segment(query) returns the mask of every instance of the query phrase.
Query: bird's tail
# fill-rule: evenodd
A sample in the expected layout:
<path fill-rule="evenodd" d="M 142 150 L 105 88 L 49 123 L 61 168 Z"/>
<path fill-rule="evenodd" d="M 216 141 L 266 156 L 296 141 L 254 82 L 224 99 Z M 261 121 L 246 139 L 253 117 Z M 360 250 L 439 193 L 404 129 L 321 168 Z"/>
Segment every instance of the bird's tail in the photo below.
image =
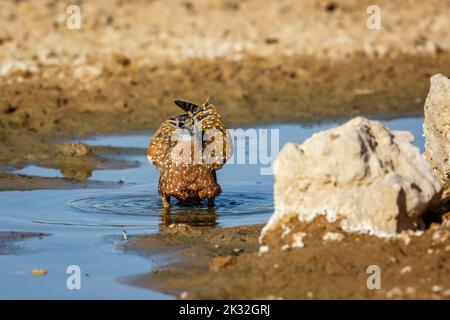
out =
<path fill-rule="evenodd" d="M 192 103 L 178 100 L 176 100 L 175 103 L 178 106 L 186 112 L 193 114 L 198 107 L 199 109 L 199 106 Z"/>

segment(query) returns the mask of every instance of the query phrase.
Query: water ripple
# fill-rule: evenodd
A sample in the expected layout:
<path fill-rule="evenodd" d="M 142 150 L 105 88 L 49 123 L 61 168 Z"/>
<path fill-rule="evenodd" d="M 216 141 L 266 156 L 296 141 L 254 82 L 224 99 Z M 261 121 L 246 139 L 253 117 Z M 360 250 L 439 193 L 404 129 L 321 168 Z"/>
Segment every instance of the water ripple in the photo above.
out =
<path fill-rule="evenodd" d="M 185 223 L 196 226 L 201 225 L 205 225 L 212 226 L 217 224 L 219 219 L 221 224 L 226 224 L 237 219 L 253 219 L 260 215 L 270 215 L 273 211 L 272 195 L 269 193 L 254 191 L 249 192 L 225 192 L 216 198 L 215 207 L 209 209 L 206 202 L 185 204 L 178 203 L 175 199 L 171 199 L 171 209 L 162 208 L 160 197 L 155 194 L 148 193 L 118 194 L 112 194 L 93 196 L 83 198 L 70 201 L 69 206 L 77 212 L 89 213 L 91 215 L 113 216 L 116 215 L 129 218 L 148 217 L 150 221 L 156 218 L 161 220 L 161 224 L 180 223 Z"/>

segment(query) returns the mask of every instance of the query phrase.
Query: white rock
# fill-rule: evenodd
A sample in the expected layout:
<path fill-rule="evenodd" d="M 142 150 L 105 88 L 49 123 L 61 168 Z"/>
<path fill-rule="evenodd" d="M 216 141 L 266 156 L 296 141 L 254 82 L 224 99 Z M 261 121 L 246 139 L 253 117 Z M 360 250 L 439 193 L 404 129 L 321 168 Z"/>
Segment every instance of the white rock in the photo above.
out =
<path fill-rule="evenodd" d="M 283 239 L 288 235 L 289 235 L 292 230 L 288 227 L 283 226 L 283 231 L 281 235 L 282 239 Z"/>
<path fill-rule="evenodd" d="M 78 66 L 74 68 L 74 76 L 79 79 L 84 80 L 91 80 L 98 77 L 102 74 L 102 69 L 94 66 L 84 65 L 86 66 Z"/>
<path fill-rule="evenodd" d="M 404 245 L 409 245 L 411 241 L 411 238 L 409 234 L 405 232 L 401 232 L 396 238 L 401 240 L 406 244 Z"/>
<path fill-rule="evenodd" d="M 269 247 L 264 245 L 265 246 L 260 246 L 259 249 L 259 254 L 258 252 L 259 256 L 260 256 L 265 253 L 269 252 Z"/>
<path fill-rule="evenodd" d="M 405 244 L 405 245 L 409 245 L 411 243 L 412 239 L 412 237 L 419 237 L 423 235 L 423 230 L 414 230 L 416 231 L 410 230 L 405 230 L 395 236 L 396 239 L 402 240 Z"/>
<path fill-rule="evenodd" d="M 434 244 L 441 243 L 447 241 L 450 236 L 450 231 L 445 229 L 440 229 L 436 231 L 435 231 L 432 236 L 432 243 Z"/>
<path fill-rule="evenodd" d="M 31 74 L 39 72 L 39 69 L 33 64 L 29 62 L 22 61 L 16 60 L 12 60 L 4 62 L 0 66 L 0 77 L 22 77 L 28 74 Z"/>
<path fill-rule="evenodd" d="M 411 272 L 412 270 L 411 266 L 408 265 L 406 266 L 400 270 L 400 273 L 403 274 Z"/>
<path fill-rule="evenodd" d="M 438 292 L 442 291 L 443 287 L 440 285 L 436 285 L 432 286 L 432 291 L 434 292 Z"/>
<path fill-rule="evenodd" d="M 431 77 L 430 91 L 425 102 L 424 112 L 425 112 L 424 126 L 425 144 L 425 154 L 439 178 L 441 183 L 444 187 L 444 197 L 450 197 L 450 79 L 441 74 L 438 74 Z"/>
<path fill-rule="evenodd" d="M 401 288 L 399 287 L 394 287 L 386 293 L 386 297 L 389 299 L 390 299 L 404 295 L 403 294 L 403 292 Z"/>
<path fill-rule="evenodd" d="M 325 241 L 342 241 L 344 239 L 344 235 L 340 233 L 334 232 L 328 232 L 326 233 L 325 233 L 322 239 Z"/>
<path fill-rule="evenodd" d="M 303 240 L 307 235 L 306 233 L 302 232 L 297 232 L 292 235 L 293 241 L 291 246 L 294 248 L 303 248 L 305 245 L 303 241 Z"/>
<path fill-rule="evenodd" d="M 365 232 L 379 236 L 390 237 L 403 230 L 416 227 L 422 223 L 421 215 L 433 201 L 439 200 L 441 187 L 430 166 L 420 153 L 418 148 L 411 144 L 414 138 L 411 133 L 391 131 L 379 122 L 357 117 L 341 126 L 314 134 L 301 145 L 290 143 L 285 145 L 274 164 L 275 186 L 274 190 L 275 212 L 263 230 L 260 239 L 264 244 L 264 238 L 273 231 L 282 232 L 281 226 L 291 221 L 310 221 L 320 215 L 325 216 L 329 222 L 337 221 L 345 231 Z"/>

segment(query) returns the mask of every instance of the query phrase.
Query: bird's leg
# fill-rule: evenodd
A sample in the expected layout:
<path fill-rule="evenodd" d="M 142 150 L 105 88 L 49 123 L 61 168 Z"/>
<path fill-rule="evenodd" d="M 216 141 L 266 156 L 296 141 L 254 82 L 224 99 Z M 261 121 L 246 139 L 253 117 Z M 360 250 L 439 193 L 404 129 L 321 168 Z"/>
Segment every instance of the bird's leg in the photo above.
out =
<path fill-rule="evenodd" d="M 214 207 L 214 205 L 215 197 L 211 197 L 213 198 L 208 198 L 208 207 Z"/>
<path fill-rule="evenodd" d="M 162 204 L 164 208 L 169 208 L 170 206 L 170 196 L 162 196 Z"/>
<path fill-rule="evenodd" d="M 164 207 L 162 208 L 161 217 L 160 230 L 163 230 L 164 228 L 169 226 L 172 222 L 171 215 L 171 211 L 170 207 Z"/>

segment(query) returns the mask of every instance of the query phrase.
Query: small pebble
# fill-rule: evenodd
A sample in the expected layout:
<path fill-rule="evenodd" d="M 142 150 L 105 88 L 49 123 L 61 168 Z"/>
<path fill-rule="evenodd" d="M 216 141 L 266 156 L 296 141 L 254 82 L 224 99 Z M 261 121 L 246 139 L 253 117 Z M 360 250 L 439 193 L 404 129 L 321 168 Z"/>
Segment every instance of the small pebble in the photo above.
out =
<path fill-rule="evenodd" d="M 260 256 L 265 253 L 269 252 L 269 247 L 266 245 L 262 245 L 264 246 L 260 246 L 259 249 L 259 256 Z"/>
<path fill-rule="evenodd" d="M 185 299 L 188 298 L 189 294 L 189 293 L 185 291 L 181 293 L 180 296 L 181 299 Z"/>
<path fill-rule="evenodd" d="M 35 276 L 43 276 L 47 275 L 48 271 L 44 269 L 32 269 L 31 272 L 32 275 Z"/>
<path fill-rule="evenodd" d="M 403 293 L 400 287 L 395 287 L 393 288 L 389 291 L 386 293 L 386 297 L 390 299 L 393 298 L 397 296 L 401 296 Z"/>
<path fill-rule="evenodd" d="M 409 295 L 414 295 L 416 292 L 416 288 L 412 287 L 407 287 L 406 289 L 406 293 Z"/>
<path fill-rule="evenodd" d="M 292 245 L 293 248 L 302 248 L 305 246 L 305 242 L 304 244 L 303 240 L 307 235 L 307 233 L 303 232 L 298 232 L 292 235 L 293 242 L 292 243 Z"/>
<path fill-rule="evenodd" d="M 403 274 L 407 273 L 412 271 L 412 270 L 411 266 L 407 265 L 409 266 L 406 266 L 400 270 L 400 273 Z"/>
<path fill-rule="evenodd" d="M 340 233 L 334 232 L 328 232 L 324 234 L 322 238 L 325 241 L 342 241 L 344 239 L 344 235 Z"/>
<path fill-rule="evenodd" d="M 442 286 L 438 285 L 434 285 L 433 287 L 432 285 L 432 291 L 436 293 L 442 291 L 443 287 L 442 289 Z"/>

